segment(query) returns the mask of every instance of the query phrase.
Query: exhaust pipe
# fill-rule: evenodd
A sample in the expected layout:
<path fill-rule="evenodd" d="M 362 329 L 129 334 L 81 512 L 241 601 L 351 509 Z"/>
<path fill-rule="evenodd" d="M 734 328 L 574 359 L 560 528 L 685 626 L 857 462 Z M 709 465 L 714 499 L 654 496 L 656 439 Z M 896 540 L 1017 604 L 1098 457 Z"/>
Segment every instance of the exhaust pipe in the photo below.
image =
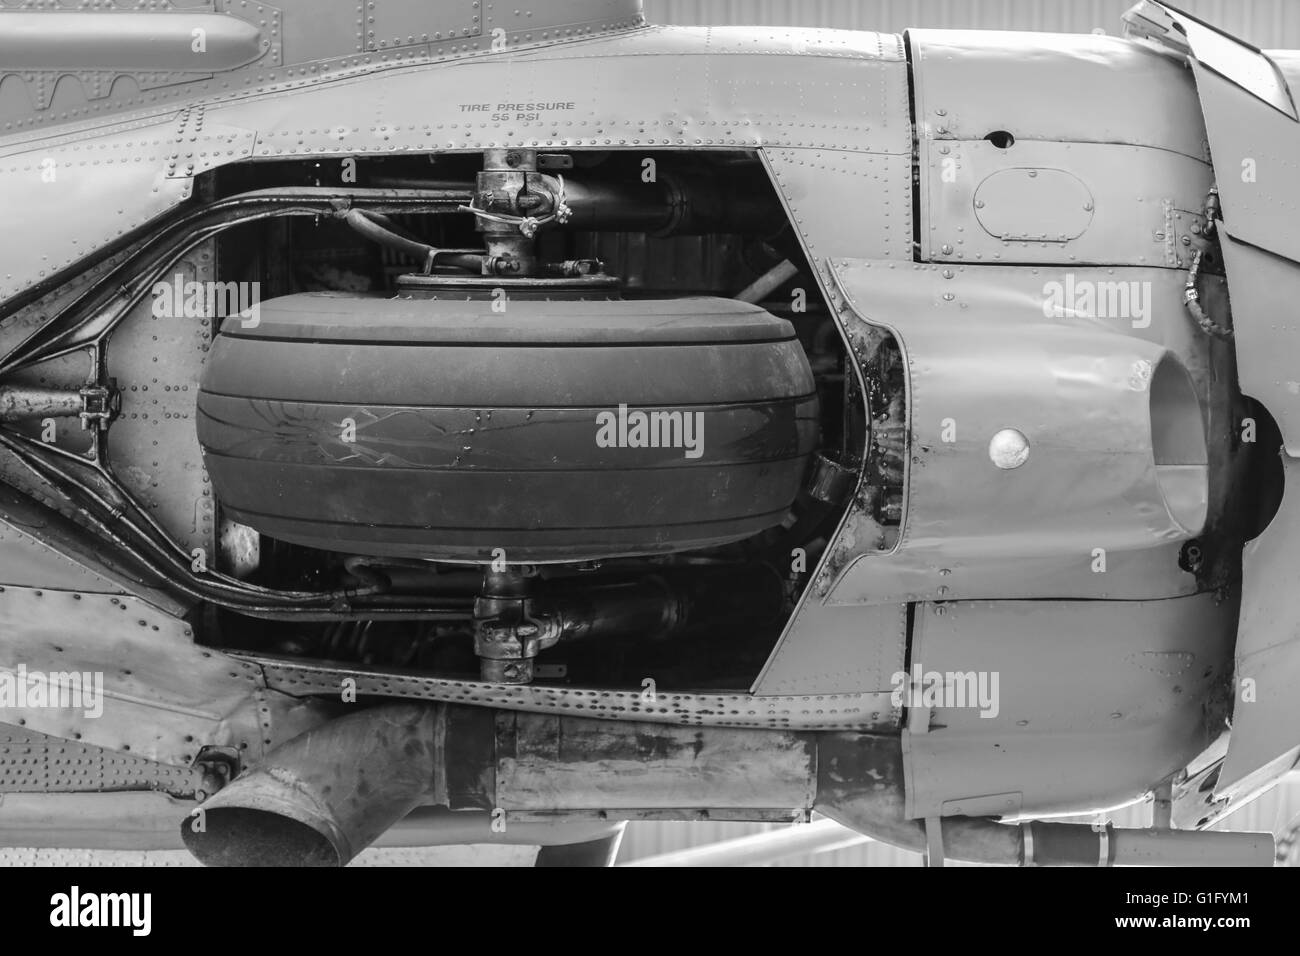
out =
<path fill-rule="evenodd" d="M 400 703 L 362 710 L 326 723 L 289 740 L 201 805 L 181 823 L 181 841 L 199 861 L 208 866 L 343 866 L 376 841 L 389 845 L 503 844 L 540 846 L 537 866 L 611 866 L 625 825 L 598 819 L 567 821 L 512 821 L 507 831 L 493 818 L 496 769 L 496 716 L 493 711 L 442 704 Z"/>
<path fill-rule="evenodd" d="M 691 820 L 711 806 L 782 809 L 807 805 L 815 775 L 815 750 L 811 737 L 775 730 L 710 729 L 501 712 L 452 704 L 394 703 L 354 712 L 308 731 L 272 750 L 260 765 L 246 771 L 191 813 L 181 826 L 183 844 L 204 864 L 218 866 L 342 866 L 400 821 L 421 817 L 424 843 L 504 843 L 542 846 L 537 866 L 611 865 L 619 845 L 619 808 L 646 809 Z M 610 773 L 638 761 L 644 766 L 634 775 Z M 611 821 L 588 807 L 611 807 Z M 645 763 L 647 749 L 656 759 Z"/>
<path fill-rule="evenodd" d="M 429 802 L 445 781 L 442 753 L 437 745 L 440 708 L 418 704 L 397 704 L 369 709 L 334 720 L 301 734 L 272 751 L 263 763 L 239 777 L 193 812 L 182 824 L 182 839 L 189 850 L 206 866 L 342 866 L 415 808 Z"/>

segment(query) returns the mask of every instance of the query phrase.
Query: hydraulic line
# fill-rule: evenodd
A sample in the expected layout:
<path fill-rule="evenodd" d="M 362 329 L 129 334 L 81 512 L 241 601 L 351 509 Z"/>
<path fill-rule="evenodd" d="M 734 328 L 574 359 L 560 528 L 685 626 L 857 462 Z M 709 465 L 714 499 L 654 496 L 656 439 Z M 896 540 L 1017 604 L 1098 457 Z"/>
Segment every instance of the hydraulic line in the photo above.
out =
<path fill-rule="evenodd" d="M 255 616 L 336 619 L 340 616 L 456 620 L 469 618 L 469 604 L 460 600 L 429 608 L 413 599 L 383 594 L 383 585 L 319 592 L 279 591 L 250 584 L 212 570 L 193 571 L 188 554 L 113 475 L 100 458 L 92 463 L 59 448 L 37 443 L 19 433 L 0 429 L 0 442 L 35 478 L 61 491 L 81 513 L 83 520 L 146 570 L 185 595 Z M 232 226 L 279 215 L 347 216 L 358 204 L 372 211 L 448 213 L 470 197 L 462 190 L 402 190 L 311 188 L 277 188 L 251 192 L 186 209 L 171 218 L 119 265 L 31 334 L 0 362 L 0 375 L 100 343 L 159 278 L 195 245 Z M 40 297 L 29 290 L 0 304 L 0 321 Z M 90 481 L 58 463 L 60 458 L 92 473 L 98 481 Z M 88 269 L 112 253 L 101 252 L 81 262 Z"/>
<path fill-rule="evenodd" d="M 295 187 L 253 191 L 191 208 L 148 238 L 132 254 L 35 331 L 0 360 L 0 377 L 20 368 L 69 353 L 103 339 L 178 260 L 198 244 L 234 226 L 275 216 L 324 216 L 341 218 L 358 206 L 377 212 L 452 213 L 469 195 L 461 191 L 354 189 Z M 30 291 L 0 302 L 0 322 L 32 301 Z"/>

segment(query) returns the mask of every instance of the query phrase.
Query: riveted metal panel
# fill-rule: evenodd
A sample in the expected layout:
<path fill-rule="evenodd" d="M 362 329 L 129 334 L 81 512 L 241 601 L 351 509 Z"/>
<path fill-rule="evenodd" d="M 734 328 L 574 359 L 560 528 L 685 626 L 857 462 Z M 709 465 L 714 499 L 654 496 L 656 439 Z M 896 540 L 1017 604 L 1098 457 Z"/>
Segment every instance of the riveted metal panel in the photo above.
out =
<path fill-rule="evenodd" d="M 156 297 L 149 294 L 136 305 L 112 335 L 107 353 L 110 376 L 122 384 L 121 412 L 108 432 L 108 459 L 117 477 L 185 549 L 205 548 L 209 564 L 215 554 L 216 532 L 215 506 L 195 430 L 197 384 L 209 350 L 213 317 L 171 315 L 172 309 L 157 309 L 165 315 L 155 315 Z M 183 298 L 185 283 L 215 280 L 214 241 L 206 241 L 189 253 L 163 280 L 166 295 L 178 284 Z"/>
<path fill-rule="evenodd" d="M 181 110 L 176 119 L 171 149 L 167 157 L 167 175 L 172 178 L 191 178 L 196 174 L 218 166 L 250 156 L 256 137 L 252 131 L 216 125 L 207 121 L 204 104 L 196 104 Z"/>
<path fill-rule="evenodd" d="M 892 689 L 894 675 L 904 668 L 907 643 L 907 607 L 902 604 L 881 604 L 864 607 L 832 607 L 811 600 L 800 606 L 754 684 L 753 692 L 758 695 L 824 693 L 849 693 L 867 690 L 884 691 Z M 891 706 L 896 717 L 899 709 Z"/>
<path fill-rule="evenodd" d="M 649 30 L 622 37 L 473 60 L 442 70 L 421 69 L 374 75 L 343 86 L 309 88 L 226 106 L 210 106 L 206 115 L 215 123 L 259 131 L 256 156 L 343 155 L 439 150 L 478 150 L 506 144 L 546 147 L 756 147 L 781 145 L 896 153 L 910 152 L 910 126 L 897 109 L 906 93 L 906 69 L 901 57 L 870 35 L 852 55 L 796 56 L 788 45 L 754 41 L 745 52 L 713 53 L 717 30 Z M 726 56 L 726 69 L 714 67 L 715 56 Z M 534 109 L 500 109 L 532 102 Z"/>
<path fill-rule="evenodd" d="M 1191 78 L 1178 60 L 1147 46 L 1108 36 L 982 31 L 909 30 L 906 34 L 913 57 L 918 132 L 925 140 L 979 140 L 996 131 L 1010 132 L 1018 143 L 1037 141 L 1137 145 L 1173 151 L 1198 160 L 1208 160 L 1204 131 Z"/>
<path fill-rule="evenodd" d="M 82 708 L 11 706 L 3 711 L 10 722 L 25 721 L 26 728 L 172 764 L 188 764 L 203 744 L 239 746 L 255 758 L 275 741 L 268 722 L 274 717 L 281 726 L 274 731 L 286 739 L 315 719 L 313 710 L 280 695 L 257 699 L 264 686 L 259 668 L 195 646 L 189 626 L 133 597 L 8 587 L 0 591 L 0 629 L 6 637 L 0 648 L 0 670 L 16 680 L 20 666 L 28 672 L 102 674 L 103 714 L 88 717 Z"/>
<path fill-rule="evenodd" d="M 129 753 L 109 750 L 82 742 L 54 737 L 9 724 L 0 724 L 0 793 L 27 792 L 61 792 L 155 790 L 178 796 L 191 796 L 202 788 L 203 772 L 191 766 L 165 764 Z"/>
<path fill-rule="evenodd" d="M 809 259 L 864 256 L 864 250 L 876 250 L 870 257 L 882 259 L 911 259 L 912 239 L 911 157 L 904 153 L 888 155 L 830 150 L 802 149 L 770 149 L 765 154 L 773 181 Z"/>
<path fill-rule="evenodd" d="M 1030 467 L 1003 471 L 990 463 L 987 448 L 995 431 L 1017 427 L 1030 439 L 1030 462 L 1039 452 L 1049 473 L 1058 453 L 1069 459 L 1072 429 L 1097 429 L 1101 410 L 1091 405 L 1074 410 L 1072 390 L 1100 371 L 1099 365 L 1084 373 L 1070 349 L 1077 336 L 1103 336 L 1091 346 L 1112 357 L 1130 354 L 1133 362 L 1154 361 L 1167 350 L 1187 368 L 1201 394 L 1210 395 L 1216 439 L 1228 427 L 1230 369 L 1188 319 L 1181 302 L 1182 277 L 1164 270 L 954 266 L 845 260 L 836 264 L 836 275 L 852 309 L 864 320 L 893 330 L 907 360 L 910 434 L 902 534 L 890 552 L 855 530 L 853 512 L 830 547 L 815 586 L 830 603 L 843 604 L 979 597 L 1159 598 L 1196 592 L 1198 580 L 1178 567 L 1180 533 L 1133 536 L 1131 527 L 1113 517 L 1116 488 L 1101 492 L 1122 473 L 1117 461 L 1080 461 L 1052 479 Z M 1103 309 L 1079 316 L 1046 317 L 1052 282 L 1063 287 L 1114 284 L 1134 292 L 1133 313 L 1112 314 Z M 1119 448 L 1129 427 L 1116 420 L 1111 438 Z M 1104 574 L 1092 570 L 1097 547 L 1106 549 Z M 1039 392 L 1034 384 L 1044 373 L 1053 384 Z M 1008 368 L 1041 368 L 1031 376 L 1008 372 Z M 1048 408 L 1063 401 L 1055 425 Z M 1084 481 L 1084 473 L 1099 469 L 1095 482 Z M 1143 382 L 1132 397 L 1146 401 Z M 1079 511 L 1086 494 L 1093 503 Z"/>
<path fill-rule="evenodd" d="M 959 813 L 977 798 L 1017 795 L 1024 815 L 1102 810 L 1138 800 L 1160 780 L 1178 771 L 1207 746 L 1219 727 L 1209 727 L 1206 712 L 1230 676 L 1237 602 L 1206 594 L 1186 598 L 1145 602 L 957 602 L 917 606 L 911 667 L 920 673 L 984 675 L 985 706 L 952 706 L 960 701 L 952 694 L 932 710 L 923 730 L 903 733 L 908 813 L 912 818 Z M 970 682 L 959 677 L 948 681 L 951 688 Z"/>
<path fill-rule="evenodd" d="M 437 34 L 447 37 L 465 38 L 480 36 L 484 30 L 479 11 L 480 3 L 475 0 L 457 0 L 436 4 L 417 4 L 393 2 L 389 0 L 364 0 L 364 11 L 362 2 L 357 4 L 359 45 L 369 52 L 429 42 Z M 516 16 L 527 17 L 528 11 L 516 10 Z"/>
<path fill-rule="evenodd" d="M 1020 141 L 1005 150 L 986 140 L 924 140 L 921 145 L 921 255 L 926 261 L 1043 262 L 1160 266 L 1184 269 L 1190 260 L 1186 249 L 1173 240 L 1179 226 L 1200 208 L 1214 178 L 1208 164 L 1165 149 L 1110 144 Z M 1030 188 L 1038 179 L 1059 180 L 1065 176 L 1077 182 L 1081 207 L 1079 220 L 1060 219 L 1055 226 L 1042 216 L 1042 188 Z M 992 183 L 1012 169 L 1018 172 L 1021 190 L 994 189 Z M 1005 230 L 1002 235 L 990 235 L 991 223 Z"/>
<path fill-rule="evenodd" d="M 9 243 L 0 277 L 0 297 L 11 295 L 68 266 L 99 247 L 138 228 L 189 197 L 193 186 L 189 180 L 168 179 L 165 172 L 174 134 L 172 123 L 162 123 L 143 130 L 110 134 L 79 143 L 61 142 L 9 153 L 0 159 L 0 202 L 13 220 L 29 224 L 22 243 Z"/>

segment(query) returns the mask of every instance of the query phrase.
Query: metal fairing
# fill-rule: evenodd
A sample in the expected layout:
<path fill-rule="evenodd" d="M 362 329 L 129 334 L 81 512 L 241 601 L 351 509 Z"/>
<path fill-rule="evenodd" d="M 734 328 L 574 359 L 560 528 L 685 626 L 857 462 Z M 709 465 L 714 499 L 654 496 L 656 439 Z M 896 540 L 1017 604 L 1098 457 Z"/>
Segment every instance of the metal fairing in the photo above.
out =
<path fill-rule="evenodd" d="M 1149 3 L 1134 28 L 1186 55 L 1191 63 L 1218 176 L 1223 212 L 1223 252 L 1231 291 L 1241 390 L 1259 400 L 1275 418 L 1282 432 L 1285 490 L 1281 507 L 1266 530 L 1245 549 L 1243 593 L 1236 651 L 1236 697 L 1229 748 L 1215 786 L 1219 815 L 1255 795 L 1294 765 L 1300 746 L 1295 730 L 1300 714 L 1293 683 L 1300 670 L 1300 616 L 1294 579 L 1300 469 L 1300 387 L 1293 362 L 1300 340 L 1294 305 L 1300 290 L 1300 246 L 1293 218 L 1300 191 L 1292 170 L 1300 141 L 1293 90 L 1286 82 L 1297 78 L 1295 53 L 1278 62 L 1258 50 L 1162 4 Z"/>
<path fill-rule="evenodd" d="M 1180 543 L 1201 529 L 1181 527 L 1163 508 L 1148 453 L 1122 454 L 1121 446 L 1148 447 L 1141 433 L 1151 429 L 1149 383 L 1139 373 L 1170 355 L 1206 387 L 1229 369 L 1213 366 L 1206 337 L 1194 335 L 1181 305 L 1182 276 L 1160 269 L 1082 269 L 916 264 L 839 260 L 833 269 L 848 304 L 867 322 L 886 327 L 897 336 L 907 361 L 912 434 L 903 526 L 898 542 L 889 553 L 854 553 L 825 595 L 829 604 L 984 598 L 1078 598 L 1140 600 L 1195 593 L 1199 581 L 1177 565 Z M 1081 317 L 1045 318 L 1046 287 L 1069 281 L 1148 290 L 1149 327 L 1133 329 L 1147 319 Z M 1003 471 L 989 462 L 989 439 L 1002 428 L 1016 428 L 1030 438 L 1029 458 L 1024 467 Z M 1216 420 L 1222 429 L 1229 395 L 1219 388 Z M 1127 500 L 1133 511 L 1116 511 L 1115 500 Z M 1105 550 L 1105 565 L 1097 565 L 1098 548 Z"/>
<path fill-rule="evenodd" d="M 1203 594 L 1184 598 L 1141 602 L 989 601 L 927 602 L 917 606 L 911 665 L 918 672 L 999 674 L 996 712 L 976 706 L 915 706 L 903 736 L 908 817 L 963 815 L 1034 815 L 1066 812 L 1081 806 L 1114 806 L 1138 800 L 1156 781 L 1173 776 L 1212 741 L 1211 714 L 1222 712 L 1227 703 L 1219 700 L 1231 669 L 1231 647 L 1237 602 Z"/>
<path fill-rule="evenodd" d="M 991 434 L 1034 406 L 1017 391 L 1040 354 L 1006 337 L 1028 328 L 1042 329 L 1045 283 L 1073 279 L 1149 290 L 1147 323 L 1098 318 L 1079 325 L 1170 349 L 1202 388 L 1214 382 L 1207 416 L 1218 433 L 1227 428 L 1232 355 L 1207 344 L 1186 318 L 1181 295 L 1187 244 L 1205 221 L 1198 211 L 1213 179 L 1194 89 L 1177 57 L 1109 37 L 910 30 L 905 34 L 913 68 L 919 191 L 918 255 L 922 260 L 960 264 L 948 269 L 911 263 L 912 255 L 892 245 L 881 257 L 864 254 L 872 243 L 846 234 L 859 220 L 841 215 L 829 178 L 768 150 L 769 167 L 829 301 L 837 305 L 849 349 L 864 362 L 881 330 L 892 330 L 909 362 L 908 405 L 912 431 L 901 539 L 888 555 L 881 529 L 855 501 L 831 544 L 810 588 L 754 688 L 757 694 L 784 688 L 818 693 L 842 684 L 836 672 L 862 673 L 863 660 L 877 662 L 866 678 L 870 687 L 887 687 L 906 646 L 906 634 L 864 613 L 858 617 L 865 641 L 824 642 L 819 607 L 961 597 L 1154 599 L 1194 593 L 1204 585 L 1177 566 L 1182 534 L 1105 545 L 1093 531 L 1093 518 L 1074 510 L 1087 543 L 1061 536 L 1031 542 L 1014 530 L 1044 518 L 1058 529 L 1088 482 L 1031 479 L 991 512 L 972 475 L 985 475 L 989 493 L 1000 496 L 985 450 Z M 1051 210 L 1030 188 L 1057 177 L 1077 184 L 1077 208 Z M 973 400 L 999 381 L 1015 387 L 979 400 L 983 418 L 973 421 Z M 1107 574 L 1089 570 L 1094 547 L 1107 547 Z M 877 221 L 889 233 L 900 223 L 895 201 Z M 1057 428 L 1068 434 L 1078 415 L 1062 405 Z M 959 420 L 955 444 L 939 441 L 948 417 Z M 1227 492 L 1220 474 L 1211 484 L 1212 506 Z M 1001 131 L 1015 140 L 1005 149 L 985 139 Z M 1143 346 L 1113 338 L 1139 361 Z M 1092 469 L 1111 475 L 1108 464 L 1093 460 Z M 818 189 L 826 201 L 809 202 Z"/>

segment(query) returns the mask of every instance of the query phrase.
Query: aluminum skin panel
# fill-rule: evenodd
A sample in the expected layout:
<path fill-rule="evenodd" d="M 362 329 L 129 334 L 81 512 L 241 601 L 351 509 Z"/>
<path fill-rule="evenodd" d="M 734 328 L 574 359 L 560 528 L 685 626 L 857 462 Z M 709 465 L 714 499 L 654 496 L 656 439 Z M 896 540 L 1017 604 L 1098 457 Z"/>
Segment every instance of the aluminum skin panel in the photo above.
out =
<path fill-rule="evenodd" d="M 991 707 L 963 706 L 954 693 L 920 718 L 910 713 L 903 741 L 908 817 L 994 812 L 1009 816 L 1102 810 L 1133 802 L 1187 764 L 1221 730 L 1225 707 L 1220 700 L 1231 674 L 1231 652 L 1237 602 L 1205 594 L 1186 598 L 1145 602 L 974 602 L 926 603 L 917 607 L 911 666 L 921 673 L 984 675 Z"/>
<path fill-rule="evenodd" d="M 1109 389 L 1103 365 L 1125 354 L 1136 365 L 1169 353 L 1188 369 L 1202 394 L 1214 394 L 1216 429 L 1227 429 L 1225 390 L 1210 388 L 1220 369 L 1212 366 L 1209 345 L 1183 313 L 1180 277 L 1162 270 L 1078 270 L 848 261 L 836 262 L 835 273 L 850 305 L 863 320 L 895 331 L 907 361 L 911 435 L 901 539 L 891 552 L 878 552 L 844 537 L 832 544 L 832 564 L 847 567 L 829 590 L 828 603 L 844 604 L 983 597 L 1150 599 L 1195 593 L 1199 582 L 1177 565 L 1180 543 L 1192 529 L 1140 532 L 1144 518 L 1122 518 L 1115 502 L 1133 503 L 1136 489 L 1151 478 L 1139 452 L 1144 383 L 1136 381 L 1131 402 L 1111 392 L 1116 404 L 1097 403 Z M 1044 314 L 1053 282 L 1064 290 L 1115 283 L 1148 298 L 1130 317 L 1105 311 L 1049 319 Z M 1019 428 L 1030 441 L 1029 459 L 1023 469 L 994 468 L 987 451 L 992 435 L 1004 428 Z M 1042 469 L 1034 467 L 1035 441 L 1041 441 Z M 1097 548 L 1105 549 L 1103 572 L 1096 571 Z M 1131 486 L 1115 485 L 1131 465 Z M 1129 465 L 1120 465 L 1131 438 Z"/>

